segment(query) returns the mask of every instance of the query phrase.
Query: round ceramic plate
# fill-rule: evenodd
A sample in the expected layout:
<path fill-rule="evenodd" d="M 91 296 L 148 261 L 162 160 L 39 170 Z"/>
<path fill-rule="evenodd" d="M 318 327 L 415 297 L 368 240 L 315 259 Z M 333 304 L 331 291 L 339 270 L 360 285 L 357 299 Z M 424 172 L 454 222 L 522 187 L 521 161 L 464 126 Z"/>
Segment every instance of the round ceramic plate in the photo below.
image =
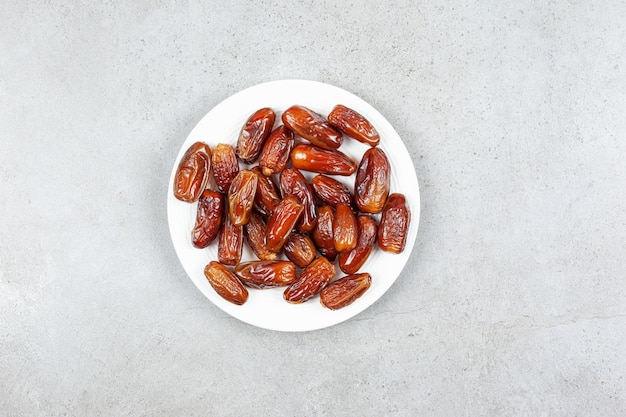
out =
<path fill-rule="evenodd" d="M 391 125 L 375 108 L 356 96 L 340 88 L 319 82 L 299 80 L 283 80 L 264 83 L 248 88 L 231 96 L 209 111 L 195 127 L 181 146 L 172 170 L 167 193 L 168 222 L 173 244 L 181 263 L 194 284 L 211 302 L 230 315 L 252 325 L 268 329 L 283 331 L 305 331 L 323 328 L 342 322 L 356 315 L 371 305 L 385 293 L 399 276 L 411 253 L 417 234 L 420 211 L 420 200 L 418 183 L 413 164 L 404 143 Z M 282 298 L 284 288 L 262 289 L 250 289 L 248 301 L 242 306 L 234 305 L 221 298 L 213 289 L 204 276 L 204 267 L 212 260 L 217 260 L 217 238 L 208 248 L 198 249 L 192 246 L 190 234 L 195 222 L 197 203 L 192 204 L 179 201 L 172 195 L 173 179 L 181 157 L 190 145 L 197 141 L 203 141 L 213 147 L 219 143 L 236 144 L 240 129 L 251 114 L 263 107 L 271 107 L 277 113 L 276 126 L 280 124 L 280 116 L 285 109 L 295 104 L 302 105 L 326 116 L 336 104 L 342 104 L 357 111 L 371 122 L 380 134 L 380 146 L 388 156 L 391 166 L 390 192 L 399 192 L 406 196 L 411 218 L 405 250 L 400 254 L 387 253 L 376 247 L 360 271 L 370 273 L 372 277 L 371 287 L 363 296 L 347 307 L 334 311 L 322 307 L 317 296 L 302 304 L 289 304 Z M 363 153 L 370 147 L 345 136 L 340 150 L 359 162 Z M 355 174 L 349 177 L 333 176 L 353 190 Z M 241 262 L 256 259 L 245 243 Z M 310 179 L 315 174 L 302 172 Z M 345 275 L 337 267 L 338 277 Z"/>

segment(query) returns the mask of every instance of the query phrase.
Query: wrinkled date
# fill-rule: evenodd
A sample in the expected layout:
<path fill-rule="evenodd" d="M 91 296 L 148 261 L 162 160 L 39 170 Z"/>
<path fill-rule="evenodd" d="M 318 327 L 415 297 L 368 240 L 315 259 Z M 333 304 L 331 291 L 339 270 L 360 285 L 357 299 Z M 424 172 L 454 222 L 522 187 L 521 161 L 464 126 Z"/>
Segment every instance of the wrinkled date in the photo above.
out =
<path fill-rule="evenodd" d="M 259 161 L 259 165 L 264 175 L 268 176 L 282 171 L 286 166 L 295 141 L 293 132 L 291 131 L 283 125 L 281 125 L 272 132 L 268 138 L 262 150 Z"/>
<path fill-rule="evenodd" d="M 355 203 L 360 211 L 366 213 L 377 213 L 381 211 L 384 205 L 388 195 L 390 186 L 390 165 L 386 155 L 382 149 L 376 147 L 367 150 L 364 154 L 357 171 L 355 183 L 354 196 Z"/>
<path fill-rule="evenodd" d="M 275 260 L 273 261 L 253 261 L 242 263 L 236 266 L 234 272 L 245 285 L 255 288 L 266 288 L 286 286 L 292 283 L 296 278 L 296 267 L 291 261 Z"/>
<path fill-rule="evenodd" d="M 379 134 L 369 121 L 356 111 L 343 105 L 336 105 L 328 116 L 328 122 L 335 127 L 348 136 L 373 147 L 378 145 L 380 138 Z"/>
<path fill-rule="evenodd" d="M 179 200 L 186 202 L 196 202 L 205 188 L 209 178 L 211 167 L 211 152 L 210 148 L 207 144 L 200 142 L 196 142 L 186 151 L 179 163 L 174 179 L 174 196 Z"/>
<path fill-rule="evenodd" d="M 287 168 L 280 173 L 280 190 L 283 197 L 290 195 L 296 198 L 304 207 L 302 215 L 297 225 L 297 229 L 302 232 L 308 232 L 312 230 L 315 224 L 316 214 L 315 197 L 312 187 L 301 173 L 297 169 L 291 168 Z"/>
<path fill-rule="evenodd" d="M 339 255 L 338 262 L 340 269 L 347 274 L 354 274 L 361 268 L 370 255 L 376 243 L 377 235 L 377 226 L 375 220 L 371 217 L 367 215 L 358 215 L 357 220 L 358 232 L 357 243 L 354 249 L 344 252 Z"/>
<path fill-rule="evenodd" d="M 319 174 L 312 178 L 311 183 L 315 193 L 325 204 L 335 207 L 340 203 L 346 203 L 354 209 L 353 196 L 347 187 L 340 182 L 332 178 L 325 175 Z"/>
<path fill-rule="evenodd" d="M 336 208 L 333 223 L 333 240 L 334 246 L 338 253 L 339 253 L 353 249 L 356 245 L 357 241 L 357 223 L 356 218 L 351 208 L 346 203 L 339 203 Z"/>
<path fill-rule="evenodd" d="M 378 245 L 382 250 L 398 254 L 402 252 L 405 246 L 408 228 L 410 221 L 410 212 L 406 204 L 406 200 L 404 194 L 395 193 L 390 195 L 386 202 L 382 212 L 378 233 Z"/>
<path fill-rule="evenodd" d="M 297 201 L 293 196 L 286 196 L 274 210 L 268 221 L 266 231 L 266 246 L 270 251 L 278 253 L 282 248 L 292 231 L 303 211 L 304 206 Z"/>
<path fill-rule="evenodd" d="M 241 259 L 243 244 L 243 227 L 234 225 L 229 216 L 225 216 L 224 223 L 220 231 L 218 241 L 218 260 L 225 265 L 235 265 L 239 263 Z"/>
<path fill-rule="evenodd" d="M 337 252 L 334 245 L 333 232 L 333 223 L 335 215 L 335 211 L 329 204 L 318 208 L 317 222 L 312 234 L 313 241 L 314 241 L 317 248 L 322 255 L 333 262 L 337 255 Z"/>
<path fill-rule="evenodd" d="M 340 151 L 324 149 L 317 146 L 301 143 L 294 147 L 291 153 L 291 161 L 294 168 L 324 174 L 328 174 L 348 176 L 354 173 L 357 166 L 354 160 Z"/>
<path fill-rule="evenodd" d="M 284 125 L 301 137 L 314 144 L 323 148 L 330 149 L 338 149 L 341 145 L 343 140 L 342 133 L 329 124 L 322 116 L 311 110 L 303 106 L 295 105 L 284 111 L 282 115 L 282 120 Z"/>
<path fill-rule="evenodd" d="M 237 226 L 242 226 L 248 221 L 254 202 L 257 186 L 258 179 L 256 174 L 249 170 L 241 170 L 233 180 L 230 187 L 228 195 L 229 205 L 229 213 L 232 223 Z"/>
<path fill-rule="evenodd" d="M 291 303 L 301 303 L 308 300 L 320 292 L 335 276 L 335 267 L 329 260 L 322 256 L 316 259 L 306 267 L 299 277 L 284 291 L 284 299 Z"/>
<path fill-rule="evenodd" d="M 248 297 L 248 292 L 233 272 L 225 266 L 216 261 L 212 261 L 204 268 L 204 274 L 210 284 L 221 297 L 230 302 L 237 305 L 241 305 L 245 303 Z"/>
<path fill-rule="evenodd" d="M 257 211 L 266 216 L 270 215 L 281 200 L 278 190 L 271 178 L 262 174 L 261 170 L 257 165 L 250 170 L 257 175 L 257 188 L 253 206 Z"/>
<path fill-rule="evenodd" d="M 276 260 L 276 253 L 269 251 L 265 243 L 266 227 L 265 222 L 260 214 L 252 212 L 248 222 L 244 227 L 246 238 L 249 245 L 257 257 L 261 260 Z"/>
<path fill-rule="evenodd" d="M 250 164 L 257 160 L 262 149 L 264 143 L 272 130 L 275 120 L 276 115 L 271 108 L 262 108 L 251 115 L 244 125 L 240 133 L 237 144 L 236 155 L 245 163 Z"/>
<path fill-rule="evenodd" d="M 310 264 L 314 259 L 316 254 L 316 248 L 313 242 L 309 236 L 296 232 L 292 232 L 285 244 L 283 250 L 288 259 L 300 268 L 303 268 Z"/>
<path fill-rule="evenodd" d="M 234 148 L 231 145 L 219 143 L 213 150 L 212 155 L 212 166 L 213 174 L 218 190 L 223 193 L 227 194 L 233 180 L 237 175 L 239 171 L 239 167 Z"/>
<path fill-rule="evenodd" d="M 371 284 L 371 277 L 369 273 L 361 273 L 359 274 L 349 275 L 339 279 L 326 286 L 320 293 L 320 301 L 323 306 L 332 310 L 336 310 L 348 306 L 365 293 L 369 288 Z"/>
<path fill-rule="evenodd" d="M 221 227 L 224 209 L 224 198 L 222 194 L 218 192 L 210 190 L 205 190 L 202 194 L 198 201 L 196 221 L 192 233 L 192 244 L 198 248 L 205 248 L 216 238 Z"/>

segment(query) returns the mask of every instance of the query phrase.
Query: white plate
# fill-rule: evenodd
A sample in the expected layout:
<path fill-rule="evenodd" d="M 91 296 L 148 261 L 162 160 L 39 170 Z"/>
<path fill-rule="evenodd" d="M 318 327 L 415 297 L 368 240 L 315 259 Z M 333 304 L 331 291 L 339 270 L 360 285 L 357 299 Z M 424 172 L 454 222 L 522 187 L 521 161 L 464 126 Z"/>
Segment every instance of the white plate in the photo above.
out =
<path fill-rule="evenodd" d="M 283 80 L 264 83 L 248 88 L 231 96 L 209 111 L 195 127 L 182 145 L 173 167 L 167 192 L 168 221 L 172 240 L 177 254 L 185 270 L 195 285 L 211 302 L 230 315 L 252 325 L 268 329 L 283 331 L 307 331 L 331 326 L 351 318 L 371 305 L 387 291 L 400 274 L 412 251 L 417 234 L 420 211 L 420 199 L 417 177 L 409 154 L 402 140 L 387 120 L 369 104 L 352 94 L 337 87 L 318 82 L 301 80 Z M 285 109 L 294 104 L 304 105 L 325 116 L 329 113 L 336 104 L 343 104 L 358 111 L 374 125 L 381 137 L 380 146 L 388 156 L 391 166 L 390 192 L 400 192 L 406 196 L 411 215 L 411 220 L 405 250 L 397 255 L 384 252 L 376 247 L 361 271 L 370 273 L 372 277 L 371 287 L 363 296 L 347 307 L 334 311 L 322 307 L 317 296 L 305 303 L 297 305 L 290 304 L 282 299 L 283 288 L 257 290 L 250 288 L 248 301 L 242 306 L 233 305 L 217 295 L 203 274 L 204 267 L 212 260 L 217 260 L 217 238 L 208 248 L 200 250 L 192 246 L 190 234 L 195 222 L 197 204 L 184 203 L 174 198 L 172 190 L 175 171 L 182 156 L 189 146 L 198 141 L 203 141 L 213 147 L 220 142 L 235 145 L 242 125 L 253 112 L 263 107 L 272 107 L 277 114 L 276 126 L 280 124 L 280 116 Z M 358 161 L 368 146 L 346 137 L 340 150 Z M 334 176 L 352 189 L 355 178 Z M 242 261 L 255 259 L 245 243 Z M 337 268 L 339 277 L 345 275 Z"/>

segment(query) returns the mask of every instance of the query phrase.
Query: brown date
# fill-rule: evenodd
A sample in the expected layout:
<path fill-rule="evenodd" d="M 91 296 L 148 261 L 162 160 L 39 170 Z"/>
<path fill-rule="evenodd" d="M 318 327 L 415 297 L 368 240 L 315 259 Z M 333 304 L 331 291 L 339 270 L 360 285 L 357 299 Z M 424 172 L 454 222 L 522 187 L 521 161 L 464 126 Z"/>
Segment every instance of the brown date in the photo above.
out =
<path fill-rule="evenodd" d="M 309 236 L 296 232 L 292 232 L 284 246 L 283 251 L 289 260 L 293 262 L 297 267 L 303 268 L 310 264 L 314 260 L 316 253 L 316 248 L 313 242 Z"/>
<path fill-rule="evenodd" d="M 356 111 L 340 104 L 335 106 L 328 116 L 328 120 L 330 124 L 338 129 L 343 133 L 348 136 L 373 147 L 378 145 L 380 138 L 379 134 L 369 121 Z"/>
<path fill-rule="evenodd" d="M 204 274 L 210 284 L 221 297 L 230 302 L 237 305 L 241 305 L 245 303 L 248 297 L 248 292 L 234 273 L 225 266 L 216 261 L 212 261 L 204 268 Z"/>
<path fill-rule="evenodd" d="M 291 284 L 296 278 L 296 267 L 291 261 L 275 260 L 273 261 L 253 261 L 242 263 L 236 266 L 234 272 L 245 285 L 255 288 L 266 288 L 284 286 Z"/>
<path fill-rule="evenodd" d="M 270 215 L 271 213 L 281 200 L 278 190 L 271 178 L 262 174 L 260 167 L 256 166 L 250 170 L 256 174 L 258 179 L 256 192 L 253 207 L 260 213 L 266 216 Z"/>
<path fill-rule="evenodd" d="M 308 300 L 320 292 L 335 276 L 335 266 L 329 260 L 322 256 L 316 259 L 306 267 L 299 277 L 284 291 L 283 295 L 285 300 L 291 303 L 301 303 Z"/>
<path fill-rule="evenodd" d="M 314 228 L 311 236 L 318 250 L 323 256 L 332 261 L 336 258 L 337 252 L 334 245 L 333 232 L 333 222 L 335 215 L 335 211 L 329 204 L 318 208 L 316 227 Z"/>
<path fill-rule="evenodd" d="M 297 201 L 293 196 L 288 195 L 284 198 L 281 201 L 272 213 L 268 221 L 266 231 L 266 247 L 271 251 L 277 253 L 281 250 L 284 244 L 288 238 L 301 215 L 305 207 Z"/>
<path fill-rule="evenodd" d="M 335 281 L 326 286 L 320 293 L 320 301 L 323 306 L 332 310 L 336 310 L 348 306 L 365 293 L 369 288 L 371 284 L 371 277 L 369 273 L 358 273 L 360 274 L 349 275 Z"/>
<path fill-rule="evenodd" d="M 404 195 L 399 193 L 389 195 L 382 212 L 378 233 L 378 245 L 382 250 L 393 253 L 399 253 L 403 251 L 406 243 L 407 234 L 410 221 L 410 212 L 406 204 L 406 200 Z"/>
<path fill-rule="evenodd" d="M 333 221 L 333 238 L 334 246 L 338 253 L 339 253 L 353 249 L 356 245 L 357 241 L 357 223 L 356 218 L 351 208 L 346 203 L 339 203 L 335 210 L 335 215 Z"/>
<path fill-rule="evenodd" d="M 213 174 L 218 190 L 223 193 L 228 193 L 231 184 L 233 180 L 239 172 L 239 167 L 234 148 L 230 145 L 220 143 L 214 147 L 211 158 L 212 163 Z"/>
<path fill-rule="evenodd" d="M 241 170 L 233 180 L 229 189 L 228 195 L 229 205 L 229 213 L 232 223 L 237 226 L 241 226 L 247 223 L 252 209 L 257 188 L 258 179 L 256 174 L 249 170 Z"/>
<path fill-rule="evenodd" d="M 266 225 L 261 215 L 255 212 L 252 212 L 248 222 L 244 227 L 245 235 L 249 245 L 258 258 L 262 260 L 275 260 L 277 254 L 268 250 L 265 243 Z"/>
<path fill-rule="evenodd" d="M 347 187 L 340 182 L 330 177 L 320 174 L 314 177 L 313 176 L 311 183 L 315 193 L 323 202 L 335 208 L 339 203 L 345 203 L 355 210 L 353 198 L 352 194 Z"/>
<path fill-rule="evenodd" d="M 287 127 L 298 135 L 310 142 L 318 146 L 328 149 L 337 149 L 341 146 L 343 139 L 342 133 L 329 124 L 321 115 L 303 106 L 295 105 L 285 110 L 282 115 L 282 121 Z"/>
<path fill-rule="evenodd" d="M 365 153 L 359 165 L 355 180 L 354 199 L 357 206 L 360 211 L 366 213 L 377 213 L 382 210 L 388 195 L 390 186 L 390 165 L 386 155 L 383 150 L 378 147 L 368 149 Z"/>
<path fill-rule="evenodd" d="M 328 174 L 348 176 L 354 173 L 357 166 L 355 161 L 345 154 L 337 150 L 324 149 L 314 145 L 300 143 L 294 147 L 291 153 L 291 161 L 294 167 L 298 169 L 324 174 Z"/>
<path fill-rule="evenodd" d="M 315 225 L 316 216 L 315 197 L 312 187 L 303 175 L 297 169 L 291 168 L 287 168 L 282 171 L 280 175 L 280 190 L 283 197 L 289 195 L 295 197 L 297 201 L 304 205 L 304 209 L 302 215 L 297 225 L 297 229 L 302 232 L 308 232 L 312 230 Z"/>
<path fill-rule="evenodd" d="M 173 181 L 174 195 L 178 200 L 186 202 L 196 202 L 205 189 L 210 175 L 211 165 L 211 151 L 209 146 L 202 142 L 196 142 L 187 149 L 180 161 Z"/>
<path fill-rule="evenodd" d="M 357 243 L 354 249 L 344 252 L 339 255 L 338 262 L 340 269 L 347 274 L 354 274 L 361 268 L 371 253 L 376 243 L 377 233 L 377 226 L 375 220 L 371 217 L 367 215 L 359 215 L 357 218 L 358 232 Z"/>
<path fill-rule="evenodd" d="M 243 243 L 243 227 L 234 225 L 229 216 L 225 216 L 224 223 L 220 231 L 218 241 L 218 260 L 222 263 L 228 265 L 235 265 L 239 263 L 241 259 Z"/>
<path fill-rule="evenodd" d="M 283 125 L 281 125 L 272 132 L 265 143 L 262 149 L 259 161 L 259 165 L 261 168 L 264 175 L 269 176 L 273 174 L 281 172 L 285 168 L 295 141 L 293 132 L 291 131 Z"/>
<path fill-rule="evenodd" d="M 236 152 L 239 159 L 248 164 L 252 163 L 258 158 L 263 146 L 273 127 L 276 116 L 274 112 L 271 108 L 262 108 L 251 115 L 244 125 L 239 135 Z"/>
<path fill-rule="evenodd" d="M 207 189 L 203 192 L 198 201 L 196 221 L 192 233 L 192 244 L 198 248 L 206 248 L 217 236 L 222 223 L 224 208 L 224 198 L 222 194 L 216 191 Z"/>

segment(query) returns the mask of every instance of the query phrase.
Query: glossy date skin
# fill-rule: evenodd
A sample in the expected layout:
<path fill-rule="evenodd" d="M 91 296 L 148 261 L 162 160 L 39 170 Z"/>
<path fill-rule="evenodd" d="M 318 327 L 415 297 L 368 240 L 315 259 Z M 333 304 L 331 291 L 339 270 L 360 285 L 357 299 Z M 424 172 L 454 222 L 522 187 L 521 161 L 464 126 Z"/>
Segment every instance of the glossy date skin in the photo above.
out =
<path fill-rule="evenodd" d="M 263 175 L 259 166 L 255 166 L 250 170 L 257 175 L 258 182 L 257 183 L 257 188 L 254 200 L 253 208 L 265 216 L 269 216 L 281 200 L 280 194 L 276 186 L 270 177 Z"/>
<path fill-rule="evenodd" d="M 312 178 L 311 183 L 315 194 L 326 204 L 335 207 L 340 203 L 345 203 L 355 210 L 353 198 L 352 194 L 348 188 L 340 182 L 332 178 L 325 175 L 320 174 Z"/>
<path fill-rule="evenodd" d="M 405 246 L 410 220 L 410 212 L 406 203 L 405 195 L 398 193 L 394 193 L 389 196 L 386 202 L 382 212 L 378 233 L 378 244 L 381 249 L 385 251 L 397 254 L 402 252 Z"/>
<path fill-rule="evenodd" d="M 245 235 L 249 245 L 253 251 L 260 260 L 275 260 L 277 254 L 268 250 L 265 242 L 266 230 L 266 224 L 261 215 L 257 213 L 252 212 L 248 221 L 244 227 Z"/>
<path fill-rule="evenodd" d="M 237 175 L 239 171 L 239 167 L 234 148 L 230 145 L 220 143 L 213 149 L 211 158 L 213 174 L 218 190 L 223 193 L 227 194 L 233 180 Z"/>
<path fill-rule="evenodd" d="M 291 195 L 304 206 L 302 215 L 297 225 L 297 229 L 302 232 L 308 232 L 312 230 L 315 224 L 317 213 L 315 203 L 315 196 L 312 187 L 299 170 L 292 168 L 287 168 L 280 173 L 280 189 L 282 196 L 286 196 Z"/>
<path fill-rule="evenodd" d="M 322 174 L 326 174 L 348 176 L 354 173 L 357 167 L 356 162 L 347 155 L 339 151 L 324 149 L 314 145 L 300 143 L 294 147 L 291 153 L 291 161 L 294 168 Z"/>
<path fill-rule="evenodd" d="M 256 174 L 249 170 L 241 170 L 233 180 L 229 189 L 228 195 L 229 205 L 229 215 L 233 224 L 237 226 L 242 226 L 248 221 L 254 202 L 257 186 L 258 179 Z"/>
<path fill-rule="evenodd" d="M 235 265 L 239 263 L 242 255 L 243 241 L 243 227 L 234 225 L 231 221 L 229 216 L 224 216 L 224 223 L 219 233 L 218 244 L 218 259 L 222 264 L 229 265 Z"/>
<path fill-rule="evenodd" d="M 318 250 L 323 256 L 332 261 L 336 258 L 337 252 L 334 245 L 333 232 L 333 223 L 335 215 L 335 211 L 330 205 L 326 205 L 319 208 L 318 212 L 316 225 L 312 232 L 311 236 Z"/>
<path fill-rule="evenodd" d="M 296 267 L 291 261 L 277 260 L 271 261 L 267 260 L 265 261 L 253 261 L 241 263 L 235 268 L 234 272 L 245 285 L 254 288 L 270 288 L 290 285 L 296 278 Z"/>
<path fill-rule="evenodd" d="M 174 196 L 179 200 L 186 202 L 196 202 L 206 187 L 210 175 L 211 167 L 211 151 L 209 146 L 202 142 L 196 142 L 187 149 L 180 161 L 174 179 Z"/>
<path fill-rule="evenodd" d="M 308 265 L 297 279 L 285 290 L 283 295 L 285 300 L 291 303 L 302 303 L 310 299 L 321 291 L 335 276 L 335 267 L 326 257 L 320 256 Z"/>
<path fill-rule="evenodd" d="M 351 304 L 365 293 L 370 288 L 371 282 L 371 277 L 369 273 L 360 273 L 346 276 L 335 281 L 326 286 L 320 293 L 320 302 L 323 306 L 332 310 L 343 308 Z"/>
<path fill-rule="evenodd" d="M 382 210 L 388 195 L 390 186 L 390 165 L 387 157 L 383 150 L 378 147 L 374 147 L 369 149 L 365 152 L 357 170 L 354 193 L 354 200 L 359 210 L 364 213 L 378 213 Z"/>
<path fill-rule="evenodd" d="M 250 164 L 257 160 L 264 144 L 269 135 L 272 130 L 276 116 L 274 112 L 271 108 L 262 108 L 251 115 L 244 125 L 240 133 L 237 144 L 236 153 L 239 159 L 245 163 Z"/>
<path fill-rule="evenodd" d="M 353 274 L 359 271 L 370 255 L 376 243 L 377 237 L 377 226 L 375 220 L 371 217 L 367 215 L 358 215 L 357 220 L 358 232 L 357 243 L 354 249 L 341 253 L 338 259 L 338 264 L 341 270 L 347 274 Z"/>
<path fill-rule="evenodd" d="M 346 135 L 361 142 L 369 145 L 373 147 L 379 145 L 380 137 L 376 130 L 366 118 L 354 110 L 343 105 L 340 104 L 335 106 L 328 116 L 329 123 Z"/>
<path fill-rule="evenodd" d="M 310 237 L 305 234 L 296 232 L 292 232 L 285 244 L 283 250 L 288 259 L 300 268 L 303 268 L 310 264 L 314 259 L 316 255 L 316 248 Z"/>
<path fill-rule="evenodd" d="M 263 146 L 259 161 L 259 165 L 264 175 L 269 176 L 276 173 L 280 173 L 286 166 L 295 141 L 293 132 L 283 125 L 281 125 L 272 132 Z"/>
<path fill-rule="evenodd" d="M 224 212 L 224 198 L 222 194 L 216 191 L 206 189 L 202 194 L 198 201 L 196 220 L 195 225 L 192 231 L 192 244 L 197 248 L 206 248 L 217 236 L 221 226 Z"/>
<path fill-rule="evenodd" d="M 285 110 L 282 115 L 282 120 L 285 126 L 295 133 L 313 144 L 326 149 L 337 149 L 341 146 L 343 139 L 342 133 L 332 126 L 319 114 L 304 106 L 294 105 Z"/>
<path fill-rule="evenodd" d="M 227 301 L 237 305 L 242 305 L 248 300 L 248 291 L 233 272 L 225 266 L 216 261 L 212 261 L 204 268 L 204 274 L 210 284 L 218 294 Z"/>
<path fill-rule="evenodd" d="M 270 217 L 267 224 L 266 235 L 266 247 L 271 251 L 277 253 L 281 250 L 295 226 L 303 211 L 304 206 L 297 201 L 293 196 L 289 195 L 283 198 Z"/>
<path fill-rule="evenodd" d="M 333 221 L 333 240 L 335 248 L 339 254 L 340 253 L 353 249 L 356 245 L 357 241 L 357 223 L 356 218 L 351 208 L 346 203 L 339 203 L 335 210 L 335 215 Z"/>

